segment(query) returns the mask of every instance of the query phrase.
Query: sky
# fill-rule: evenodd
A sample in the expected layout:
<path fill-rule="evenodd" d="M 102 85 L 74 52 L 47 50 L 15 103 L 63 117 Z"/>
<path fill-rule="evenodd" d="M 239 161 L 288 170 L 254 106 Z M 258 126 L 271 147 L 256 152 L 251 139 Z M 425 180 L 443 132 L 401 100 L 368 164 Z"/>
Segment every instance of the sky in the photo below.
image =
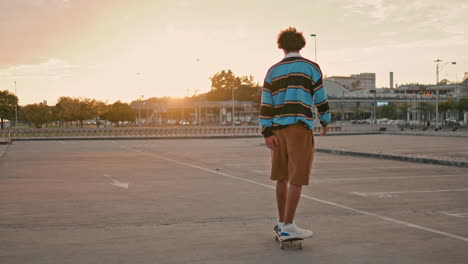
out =
<path fill-rule="evenodd" d="M 211 84 L 209 77 L 222 70 L 230 69 L 238 76 L 251 75 L 261 84 L 268 68 L 283 58 L 283 52 L 277 48 L 276 37 L 281 30 L 291 26 L 304 33 L 307 43 L 301 54 L 312 60 L 316 58 L 325 76 L 346 76 L 363 72 L 376 72 L 377 87 L 389 87 L 389 72 L 394 72 L 395 83 L 436 83 L 436 59 L 442 59 L 440 78 L 460 82 L 468 69 L 468 2 L 464 0 L 391 0 L 338 0 L 316 1 L 239 0 L 235 1 L 213 0 L 23 0 L 0 0 L 0 90 L 16 91 L 21 105 L 46 101 L 52 106 L 62 96 L 93 98 L 111 103 L 120 100 L 126 103 L 139 98 L 170 96 L 188 96 L 209 91 Z M 309 34 L 317 34 L 315 39 Z M 454 60 L 457 64 L 448 64 Z"/>

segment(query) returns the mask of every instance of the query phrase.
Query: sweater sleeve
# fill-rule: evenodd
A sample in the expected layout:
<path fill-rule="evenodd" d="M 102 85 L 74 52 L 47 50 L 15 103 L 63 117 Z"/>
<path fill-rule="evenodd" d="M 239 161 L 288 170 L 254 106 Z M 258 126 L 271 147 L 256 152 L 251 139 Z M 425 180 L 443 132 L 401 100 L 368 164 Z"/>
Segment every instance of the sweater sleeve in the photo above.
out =
<path fill-rule="evenodd" d="M 318 111 L 320 122 L 322 126 L 325 126 L 329 124 L 331 120 L 331 115 L 329 111 L 329 106 L 328 99 L 323 83 L 323 76 L 320 70 L 319 69 L 315 77 L 315 82 L 313 82 L 312 88 L 313 98 L 313 102 Z"/>
<path fill-rule="evenodd" d="M 327 95 L 324 87 L 322 82 L 322 78 L 320 78 L 320 80 L 315 84 L 317 85 L 314 89 L 314 104 L 317 109 L 319 115 L 320 123 L 324 126 L 328 125 L 330 123 L 331 119 L 331 115 L 329 111 L 329 105 Z"/>
<path fill-rule="evenodd" d="M 274 110 L 274 103 L 272 94 L 271 89 L 271 80 L 269 80 L 269 75 L 268 73 L 265 79 L 262 90 L 262 95 L 260 109 L 259 123 L 262 129 L 262 135 L 266 138 L 274 135 L 272 127 L 273 126 Z"/>

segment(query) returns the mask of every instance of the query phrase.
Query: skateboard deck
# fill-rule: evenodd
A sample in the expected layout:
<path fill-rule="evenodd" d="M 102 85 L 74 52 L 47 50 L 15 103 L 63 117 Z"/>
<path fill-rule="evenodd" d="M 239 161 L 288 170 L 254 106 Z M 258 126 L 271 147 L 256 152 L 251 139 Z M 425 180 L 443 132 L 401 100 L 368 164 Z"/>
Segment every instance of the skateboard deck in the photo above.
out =
<path fill-rule="evenodd" d="M 280 249 L 291 248 L 295 248 L 302 249 L 302 242 L 297 242 L 305 239 L 300 238 L 286 239 L 282 240 L 280 236 L 277 229 L 277 226 L 275 226 L 274 231 L 273 229 L 275 236 L 275 240 L 279 242 L 280 246 Z"/>

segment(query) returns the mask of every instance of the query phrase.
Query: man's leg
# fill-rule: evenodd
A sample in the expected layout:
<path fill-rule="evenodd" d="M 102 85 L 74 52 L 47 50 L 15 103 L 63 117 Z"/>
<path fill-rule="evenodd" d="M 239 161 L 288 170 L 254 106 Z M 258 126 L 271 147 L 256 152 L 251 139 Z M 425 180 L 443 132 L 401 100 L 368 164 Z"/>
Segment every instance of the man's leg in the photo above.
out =
<path fill-rule="evenodd" d="M 285 213 L 287 205 L 288 184 L 286 180 L 278 180 L 276 186 L 276 194 L 278 210 L 279 222 L 284 222 L 285 218 Z"/>
<path fill-rule="evenodd" d="M 287 192 L 287 197 L 286 208 L 284 216 L 284 223 L 286 224 L 290 224 L 293 222 L 298 204 L 300 199 L 302 188 L 302 186 L 300 185 L 289 184 Z"/>

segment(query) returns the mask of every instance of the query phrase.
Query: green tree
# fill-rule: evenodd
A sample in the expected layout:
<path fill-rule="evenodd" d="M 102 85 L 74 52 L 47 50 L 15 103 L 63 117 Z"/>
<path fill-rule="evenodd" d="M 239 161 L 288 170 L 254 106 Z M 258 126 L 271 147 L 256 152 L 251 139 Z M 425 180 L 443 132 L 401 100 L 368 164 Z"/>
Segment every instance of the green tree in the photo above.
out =
<path fill-rule="evenodd" d="M 118 125 L 119 122 L 124 121 L 134 122 L 136 119 L 136 114 L 135 110 L 131 108 L 129 104 L 125 103 L 120 103 L 122 102 L 118 101 L 116 102 L 110 106 L 110 108 L 107 112 L 102 115 L 102 118 Z"/>
<path fill-rule="evenodd" d="M 61 117 L 64 121 L 68 122 L 73 121 L 79 121 L 82 128 L 83 126 L 83 121 L 86 120 L 93 119 L 103 114 L 105 110 L 105 103 L 93 99 L 83 98 L 79 98 L 61 97 L 58 101 L 56 108 L 56 116 Z"/>
<path fill-rule="evenodd" d="M 392 102 L 385 106 L 381 106 L 377 107 L 377 116 L 380 118 L 386 118 L 391 119 L 393 120 L 398 119 L 398 107 L 396 103 Z"/>
<path fill-rule="evenodd" d="M 51 111 L 51 107 L 48 106 L 42 103 L 38 104 L 33 104 L 27 105 L 22 108 L 22 119 L 27 122 L 34 125 L 34 127 L 39 128 L 41 128 L 43 124 L 46 124 L 50 122 L 52 116 Z"/>
<path fill-rule="evenodd" d="M 406 119 L 409 106 L 409 104 L 407 103 L 398 103 L 397 106 L 397 111 L 398 115 L 397 119 L 402 120 Z"/>
<path fill-rule="evenodd" d="M 468 111 L 468 98 L 462 98 L 458 101 L 457 105 L 457 109 L 461 112 L 466 111 Z"/>
<path fill-rule="evenodd" d="M 446 113 L 450 110 L 454 110 L 457 109 L 457 104 L 454 100 L 450 99 L 444 102 L 439 103 L 439 112 L 440 110 L 443 114 L 442 116 L 443 118 L 444 121 L 446 117 Z"/>
<path fill-rule="evenodd" d="M 463 118 L 463 114 L 468 111 L 468 98 L 462 98 L 458 101 L 457 106 L 457 108 L 459 112 L 459 116 L 462 120 Z"/>
<path fill-rule="evenodd" d="M 435 104 L 427 102 L 421 102 L 419 105 L 418 110 L 420 110 L 423 114 L 426 119 L 426 120 L 430 120 L 431 118 L 432 113 L 436 112 L 435 111 Z"/>
<path fill-rule="evenodd" d="M 14 119 L 15 115 L 16 108 L 18 104 L 18 99 L 15 94 L 8 92 L 10 91 L 0 91 L 0 129 L 4 129 L 4 123 L 5 119 L 10 120 Z"/>
<path fill-rule="evenodd" d="M 213 75 L 210 79 L 212 83 L 211 90 L 206 95 L 207 100 L 212 101 L 217 101 L 232 100 L 232 92 L 234 89 L 234 96 L 235 100 L 259 101 L 261 94 L 258 83 L 255 83 L 253 76 L 237 76 L 230 70 L 223 70 Z"/>

